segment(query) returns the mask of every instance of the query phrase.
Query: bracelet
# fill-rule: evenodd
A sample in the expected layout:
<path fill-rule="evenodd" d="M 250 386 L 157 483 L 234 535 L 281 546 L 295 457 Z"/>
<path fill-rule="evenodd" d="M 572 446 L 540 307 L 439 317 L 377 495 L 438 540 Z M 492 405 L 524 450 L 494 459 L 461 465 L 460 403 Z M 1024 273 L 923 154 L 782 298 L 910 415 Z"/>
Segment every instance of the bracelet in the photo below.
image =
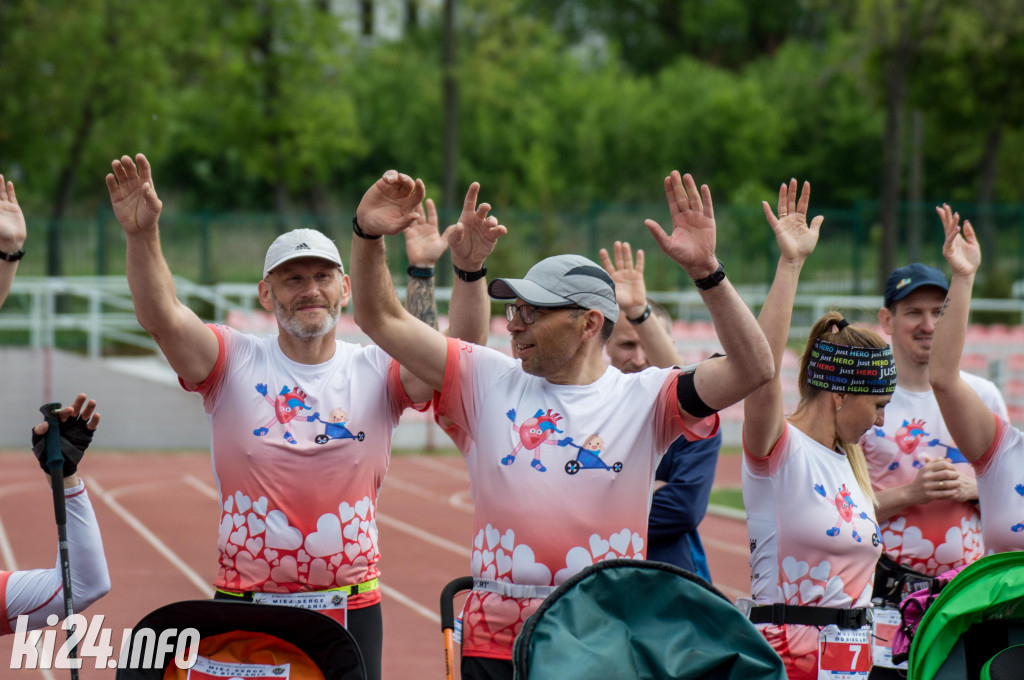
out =
<path fill-rule="evenodd" d="M 704 278 L 695 280 L 694 281 L 695 286 L 701 290 L 708 290 L 718 285 L 726 276 L 724 266 L 720 260 L 718 262 L 718 269 L 710 275 Z"/>
<path fill-rule="evenodd" d="M 25 253 L 24 249 L 20 249 L 16 251 L 11 253 L 7 253 L 3 251 L 0 251 L 0 261 L 16 262 L 20 260 L 24 257 Z"/>
<path fill-rule="evenodd" d="M 652 312 L 652 308 L 650 304 L 647 304 L 646 308 L 640 316 L 636 318 L 632 318 L 626 317 L 630 324 L 634 325 L 638 325 L 644 322 L 650 316 Z"/>
<path fill-rule="evenodd" d="M 434 273 L 434 267 L 427 267 L 423 268 L 410 265 L 407 270 L 407 274 L 411 277 L 415 278 L 426 279 L 433 277 Z"/>
<path fill-rule="evenodd" d="M 453 268 L 455 273 L 459 279 L 465 282 L 474 282 L 486 276 L 487 268 L 482 266 L 480 270 L 469 272 L 463 270 L 453 264 Z"/>
<path fill-rule="evenodd" d="M 380 239 L 382 235 L 370 235 L 365 233 L 358 224 L 356 216 L 352 220 L 354 234 L 361 238 L 369 240 L 373 240 Z"/>

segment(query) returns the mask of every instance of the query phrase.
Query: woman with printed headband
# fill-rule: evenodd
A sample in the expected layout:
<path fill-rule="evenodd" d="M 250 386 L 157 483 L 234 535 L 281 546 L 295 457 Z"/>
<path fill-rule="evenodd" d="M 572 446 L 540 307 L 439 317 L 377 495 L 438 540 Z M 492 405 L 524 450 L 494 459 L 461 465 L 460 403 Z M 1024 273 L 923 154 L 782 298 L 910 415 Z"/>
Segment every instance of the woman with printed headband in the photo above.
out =
<path fill-rule="evenodd" d="M 944 420 L 959 449 L 976 470 L 983 538 L 986 554 L 1024 550 L 1024 434 L 989 408 L 961 375 L 959 366 L 964 347 L 974 279 L 981 262 L 981 250 L 970 221 L 964 221 L 961 233 L 960 216 L 945 204 L 938 210 L 945 232 L 943 253 L 953 273 L 940 319 L 936 326 L 929 364 L 930 382 Z"/>
<path fill-rule="evenodd" d="M 866 429 L 883 423 L 883 410 L 895 387 L 895 368 L 890 349 L 881 337 L 869 330 L 850 325 L 838 312 L 829 312 L 815 323 L 800 363 L 800 405 L 788 418 L 784 413 L 779 371 L 788 335 L 800 270 L 817 243 L 823 217 L 806 220 L 810 186 L 806 181 L 798 198 L 796 179 L 780 187 L 777 219 L 767 202 L 762 205 L 781 252 L 774 281 L 758 320 L 773 351 L 776 373 L 774 379 L 744 400 L 743 498 L 747 512 L 753 601 L 743 600 L 751 619 L 784 660 L 790 680 L 829 678 L 832 671 L 867 671 L 871 664 L 870 602 L 874 567 L 881 550 L 872 491 L 864 456 L 856 444 Z"/>

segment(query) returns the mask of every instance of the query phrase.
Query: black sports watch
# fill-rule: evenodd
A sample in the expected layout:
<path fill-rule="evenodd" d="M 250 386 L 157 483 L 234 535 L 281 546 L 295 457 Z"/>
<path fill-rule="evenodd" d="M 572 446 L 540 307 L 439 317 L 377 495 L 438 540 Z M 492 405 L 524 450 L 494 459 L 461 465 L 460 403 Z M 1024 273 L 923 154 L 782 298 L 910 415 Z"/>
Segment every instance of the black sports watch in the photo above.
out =
<path fill-rule="evenodd" d="M 24 249 L 20 249 L 12 253 L 7 253 L 1 250 L 0 251 L 0 260 L 5 261 L 11 262 L 15 262 L 20 260 L 24 257 L 25 253 Z"/>
<path fill-rule="evenodd" d="M 710 275 L 704 278 L 694 280 L 694 283 L 697 288 L 701 290 L 708 290 L 718 285 L 721 281 L 725 279 L 726 275 L 723 263 L 719 259 L 718 264 L 718 269 Z"/>

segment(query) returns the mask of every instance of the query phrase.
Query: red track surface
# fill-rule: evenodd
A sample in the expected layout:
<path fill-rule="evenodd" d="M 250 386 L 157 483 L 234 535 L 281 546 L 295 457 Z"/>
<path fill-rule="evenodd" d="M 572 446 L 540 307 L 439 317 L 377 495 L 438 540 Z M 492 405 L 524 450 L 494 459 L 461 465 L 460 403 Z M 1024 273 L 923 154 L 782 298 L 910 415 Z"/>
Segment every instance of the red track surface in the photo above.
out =
<path fill-rule="evenodd" d="M 112 583 L 111 593 L 84 613 L 88 615 L 105 614 L 104 626 L 113 629 L 112 643 L 118 651 L 123 629 L 130 629 L 143 615 L 169 602 L 210 597 L 210 581 L 215 573 L 218 507 L 209 456 L 201 454 L 116 454 L 90 451 L 82 468 L 102 532 Z M 468 573 L 472 520 L 468 478 L 460 457 L 394 456 L 378 509 L 384 595 L 384 680 L 444 677 L 441 631 L 438 620 L 439 591 L 448 580 Z M 30 452 L 0 452 L 3 479 L 0 483 L 0 568 L 48 568 L 56 562 L 56 534 L 47 484 Z M 744 522 L 709 515 L 700 528 L 715 583 L 730 599 L 749 592 L 747 537 Z M 10 670 L 12 637 L 0 638 L 0 679 L 69 678 L 68 671 Z M 721 456 L 716 485 L 739 486 L 739 457 Z M 114 671 L 94 669 L 90 660 L 79 676 L 84 680 L 114 677 Z M 65 633 L 58 631 L 58 645 Z"/>

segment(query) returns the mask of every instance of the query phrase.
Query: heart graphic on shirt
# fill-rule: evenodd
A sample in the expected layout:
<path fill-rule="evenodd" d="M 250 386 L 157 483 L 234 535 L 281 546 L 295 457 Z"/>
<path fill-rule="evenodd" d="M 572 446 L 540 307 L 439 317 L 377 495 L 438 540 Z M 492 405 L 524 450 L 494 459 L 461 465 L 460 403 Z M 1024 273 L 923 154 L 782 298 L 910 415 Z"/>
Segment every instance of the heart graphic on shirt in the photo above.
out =
<path fill-rule="evenodd" d="M 341 551 L 344 546 L 339 518 L 336 514 L 325 513 L 317 521 L 317 530 L 306 537 L 304 547 L 307 553 L 314 557 L 325 557 Z"/>
<path fill-rule="evenodd" d="M 602 539 L 597 533 L 590 535 L 589 544 L 591 553 L 595 559 L 606 554 L 609 548 L 609 541 Z"/>
<path fill-rule="evenodd" d="M 356 541 L 359 531 L 359 519 L 354 519 L 344 526 L 343 533 L 344 538 L 350 541 Z"/>
<path fill-rule="evenodd" d="M 245 516 L 240 514 L 234 514 L 232 517 L 233 524 L 235 528 L 241 527 L 245 522 Z"/>
<path fill-rule="evenodd" d="M 268 500 L 266 496 L 262 496 L 256 501 L 252 503 L 252 508 L 258 515 L 262 517 L 266 516 L 267 512 L 268 504 Z"/>
<path fill-rule="evenodd" d="M 628 528 L 625 528 L 619 532 L 612 534 L 609 538 L 609 543 L 614 550 L 621 555 L 623 555 L 627 552 L 631 537 L 631 533 Z"/>
<path fill-rule="evenodd" d="M 294 583 L 298 578 L 297 564 L 295 558 L 291 556 L 283 556 L 280 561 L 280 565 L 272 569 L 270 575 L 271 579 L 279 583 Z"/>
<path fill-rule="evenodd" d="M 311 585 L 320 586 L 325 586 L 334 583 L 334 574 L 328 570 L 327 562 L 320 558 L 316 558 L 310 564 L 308 577 L 308 581 Z"/>
<path fill-rule="evenodd" d="M 233 524 L 231 515 L 223 515 L 218 531 L 218 546 L 223 547 L 228 541 L 229 536 L 233 528 Z"/>
<path fill-rule="evenodd" d="M 297 554 L 297 561 L 300 563 L 304 563 L 309 562 L 311 558 L 305 551 L 300 549 Z"/>
<path fill-rule="evenodd" d="M 805 562 L 796 560 L 793 556 L 786 556 L 782 562 L 782 566 L 788 580 L 794 583 L 808 573 L 809 565 Z"/>
<path fill-rule="evenodd" d="M 635 531 L 632 535 L 631 540 L 632 548 L 636 558 L 641 559 L 640 554 L 644 546 L 644 539 L 637 533 Z"/>
<path fill-rule="evenodd" d="M 368 534 L 361 534 L 359 538 L 359 546 L 362 552 L 368 552 L 374 546 Z"/>
<path fill-rule="evenodd" d="M 356 513 L 355 509 L 346 502 L 342 502 L 339 506 L 339 515 L 343 523 L 347 523 L 354 517 Z"/>
<path fill-rule="evenodd" d="M 896 519 L 891 521 L 887 524 L 887 528 L 892 530 L 896 532 L 901 532 L 905 528 L 906 522 L 906 517 L 900 517 Z"/>
<path fill-rule="evenodd" d="M 482 552 L 478 550 L 473 550 L 471 557 L 471 574 L 475 576 L 479 575 L 481 573 L 482 561 Z"/>
<path fill-rule="evenodd" d="M 266 527 L 265 522 L 258 517 L 255 513 L 249 513 L 246 518 L 250 536 L 256 536 L 263 533 Z"/>
<path fill-rule="evenodd" d="M 830 562 L 828 560 L 824 560 L 815 567 L 809 570 L 809 574 L 811 578 L 821 581 L 826 581 L 829 576 L 831 568 Z"/>
<path fill-rule="evenodd" d="M 893 550 L 902 544 L 902 535 L 887 531 L 882 534 L 882 540 L 885 550 Z"/>
<path fill-rule="evenodd" d="M 239 513 L 244 513 L 248 512 L 252 505 L 251 500 L 248 496 L 241 493 L 241 491 L 236 491 L 234 495 L 235 503 Z"/>
<path fill-rule="evenodd" d="M 554 578 L 554 584 L 559 585 L 572 576 L 593 563 L 593 559 L 591 553 L 585 548 L 577 546 L 569 550 L 566 555 L 566 567 L 558 571 Z"/>
<path fill-rule="evenodd" d="M 498 543 L 500 538 L 500 532 L 489 523 L 488 523 L 485 529 L 486 534 L 487 548 L 492 551 Z"/>
<path fill-rule="evenodd" d="M 824 587 L 815 584 L 809 579 L 805 579 L 800 584 L 800 591 L 801 603 L 805 604 L 813 602 L 821 598 L 824 593 Z"/>
<path fill-rule="evenodd" d="M 267 547 L 284 550 L 296 550 L 302 545 L 302 534 L 297 528 L 290 526 L 287 516 L 281 510 L 271 510 L 266 517 L 266 533 L 265 542 Z"/>
<path fill-rule="evenodd" d="M 303 575 L 299 580 L 304 583 L 306 581 L 305 576 L 308 572 L 309 566 L 308 564 L 300 564 L 297 570 L 299 573 Z"/>
<path fill-rule="evenodd" d="M 247 537 L 247 528 L 243 526 L 231 534 L 229 538 L 230 542 L 240 546 L 244 544 Z"/>
<path fill-rule="evenodd" d="M 492 564 L 494 559 L 494 552 L 490 550 L 485 550 L 482 554 L 482 562 L 485 567 Z"/>
<path fill-rule="evenodd" d="M 225 551 L 229 556 L 234 557 L 240 548 L 236 545 L 230 543 L 225 546 Z"/>
<path fill-rule="evenodd" d="M 225 574 L 226 582 L 230 583 L 235 580 L 238 576 L 238 572 L 235 570 L 226 570 Z"/>
<path fill-rule="evenodd" d="M 270 561 L 271 566 L 274 567 L 278 566 L 280 564 L 280 560 L 279 559 L 275 559 Z"/>
<path fill-rule="evenodd" d="M 485 530 L 481 529 L 476 536 L 474 540 L 473 545 L 478 549 L 482 548 L 484 539 L 484 531 Z"/>
<path fill-rule="evenodd" d="M 331 567 L 337 568 L 341 564 L 343 557 L 343 553 L 339 553 L 332 556 L 330 560 Z"/>
<path fill-rule="evenodd" d="M 482 578 L 490 580 L 495 580 L 495 575 L 496 570 L 493 564 L 485 568 L 481 573 Z"/>
<path fill-rule="evenodd" d="M 267 548 L 264 552 L 265 558 L 272 562 L 277 559 L 278 555 L 278 551 Z"/>
<path fill-rule="evenodd" d="M 362 500 L 358 501 L 355 505 L 355 510 L 357 515 L 362 519 L 366 519 L 370 506 L 370 501 L 368 497 L 364 497 Z"/>
<path fill-rule="evenodd" d="M 826 585 L 823 596 L 823 602 L 826 603 L 834 602 L 836 598 L 841 597 L 843 590 L 843 582 L 840 576 L 836 575 L 829 579 Z"/>
<path fill-rule="evenodd" d="M 259 584 L 266 580 L 270 573 L 270 565 L 265 560 L 254 558 L 250 553 L 243 550 L 239 552 L 235 559 L 235 565 L 236 569 L 246 584 Z"/>
<path fill-rule="evenodd" d="M 514 533 L 512 529 L 508 529 L 502 536 L 500 542 L 501 546 L 507 551 L 511 552 L 514 547 Z"/>
<path fill-rule="evenodd" d="M 551 584 L 551 572 L 547 566 L 536 562 L 533 550 L 524 543 L 516 546 L 512 556 L 512 580 L 516 583 L 547 585 Z"/>
<path fill-rule="evenodd" d="M 963 535 L 959 526 L 954 526 L 949 528 L 945 536 L 945 542 L 935 548 L 935 557 L 938 562 L 942 564 L 953 564 L 964 558 L 964 544 Z"/>
<path fill-rule="evenodd" d="M 783 582 L 782 587 L 784 596 L 787 603 L 792 603 L 793 600 L 799 589 L 796 585 L 788 582 Z"/>
<path fill-rule="evenodd" d="M 903 546 L 904 552 L 911 554 L 925 556 L 933 556 L 935 552 L 935 548 L 934 543 L 924 538 L 920 528 L 915 526 L 911 526 L 906 529 L 903 534 Z"/>
<path fill-rule="evenodd" d="M 507 574 L 512 568 L 512 559 L 503 549 L 499 549 L 496 553 L 497 574 L 500 576 Z"/>
<path fill-rule="evenodd" d="M 223 508 L 226 513 L 232 513 L 234 504 L 232 496 L 228 496 L 225 500 L 223 504 Z"/>
<path fill-rule="evenodd" d="M 345 545 L 344 553 L 348 558 L 350 562 L 355 559 L 355 557 L 359 555 L 360 551 L 360 546 L 356 542 L 352 542 Z"/>
<path fill-rule="evenodd" d="M 263 539 L 259 538 L 251 539 L 245 541 L 245 546 L 248 551 L 254 556 L 259 554 L 262 549 L 264 544 Z"/>
<path fill-rule="evenodd" d="M 289 588 L 285 585 L 281 585 L 270 580 L 267 580 L 261 587 L 261 591 L 273 593 L 285 593 L 289 592 Z"/>

